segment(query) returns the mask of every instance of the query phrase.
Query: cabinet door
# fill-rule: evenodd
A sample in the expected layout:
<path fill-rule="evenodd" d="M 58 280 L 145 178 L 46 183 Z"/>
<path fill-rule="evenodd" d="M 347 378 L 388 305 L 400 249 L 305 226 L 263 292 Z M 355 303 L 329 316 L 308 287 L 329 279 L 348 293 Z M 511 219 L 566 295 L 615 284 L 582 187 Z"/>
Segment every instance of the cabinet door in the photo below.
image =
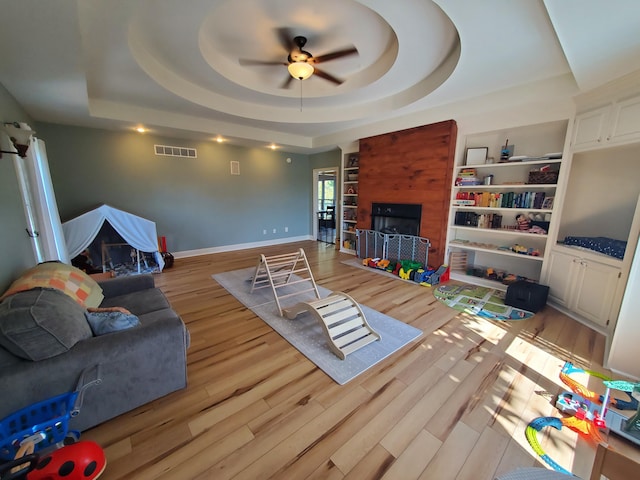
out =
<path fill-rule="evenodd" d="M 572 148 L 576 151 L 602 146 L 605 139 L 607 124 L 611 107 L 608 106 L 577 115 L 575 119 L 574 129 L 572 143 Z"/>
<path fill-rule="evenodd" d="M 640 96 L 615 103 L 612 115 L 612 121 L 611 132 L 609 140 L 612 144 L 619 144 L 640 140 Z"/>
<path fill-rule="evenodd" d="M 547 272 L 546 284 L 550 287 L 549 294 L 550 298 L 559 304 L 569 308 L 572 299 L 571 296 L 574 286 L 574 280 L 579 264 L 579 258 L 568 254 L 552 251 L 549 257 L 549 266 Z"/>
<path fill-rule="evenodd" d="M 612 266 L 589 260 L 580 260 L 580 266 L 575 284 L 575 294 L 573 311 L 598 324 L 604 326 L 608 326 L 610 313 L 616 289 L 620 274 L 620 269 Z"/>

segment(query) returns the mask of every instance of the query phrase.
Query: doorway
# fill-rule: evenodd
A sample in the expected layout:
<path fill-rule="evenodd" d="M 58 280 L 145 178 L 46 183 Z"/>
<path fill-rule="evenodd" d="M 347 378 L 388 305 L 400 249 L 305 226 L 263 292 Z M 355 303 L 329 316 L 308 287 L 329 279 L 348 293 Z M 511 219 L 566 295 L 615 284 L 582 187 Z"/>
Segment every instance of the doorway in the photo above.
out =
<path fill-rule="evenodd" d="M 323 242 L 329 244 L 335 244 L 336 239 L 337 191 L 337 181 L 338 167 L 329 167 L 322 169 L 314 169 L 313 174 L 313 187 L 314 192 L 313 207 L 313 215 L 314 221 L 313 234 L 317 241 Z"/>

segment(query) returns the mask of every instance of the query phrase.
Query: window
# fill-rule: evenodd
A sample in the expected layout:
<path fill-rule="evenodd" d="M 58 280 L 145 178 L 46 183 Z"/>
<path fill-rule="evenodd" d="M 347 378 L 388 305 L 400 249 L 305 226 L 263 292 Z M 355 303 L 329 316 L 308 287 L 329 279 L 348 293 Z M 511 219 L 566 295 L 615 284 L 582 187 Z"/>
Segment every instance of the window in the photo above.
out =
<path fill-rule="evenodd" d="M 335 206 L 335 189 L 336 177 L 334 172 L 321 172 L 318 178 L 318 211 L 325 211 L 328 206 Z"/>

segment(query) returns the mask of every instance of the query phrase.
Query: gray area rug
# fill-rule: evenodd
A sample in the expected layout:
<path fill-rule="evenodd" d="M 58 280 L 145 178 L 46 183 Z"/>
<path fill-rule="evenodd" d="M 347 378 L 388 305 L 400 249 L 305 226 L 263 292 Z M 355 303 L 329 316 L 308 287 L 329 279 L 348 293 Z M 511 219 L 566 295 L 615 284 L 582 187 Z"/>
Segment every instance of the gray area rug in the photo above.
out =
<path fill-rule="evenodd" d="M 244 269 L 217 274 L 211 276 L 243 304 L 250 309 L 311 361 L 339 384 L 343 385 L 422 335 L 422 331 L 363 305 L 360 305 L 369 323 L 381 336 L 381 340 L 372 343 L 347 356 L 346 360 L 341 360 L 329 350 L 323 329 L 313 315 L 304 312 L 293 321 L 280 316 L 271 288 L 263 288 L 250 293 L 252 278 L 256 267 Z M 291 306 L 301 301 L 311 300 L 316 298 L 309 292 L 280 301 L 283 307 Z M 280 290 L 282 295 L 309 288 L 308 282 L 285 287 Z M 318 286 L 319 293 L 323 299 L 332 292 L 325 288 Z"/>

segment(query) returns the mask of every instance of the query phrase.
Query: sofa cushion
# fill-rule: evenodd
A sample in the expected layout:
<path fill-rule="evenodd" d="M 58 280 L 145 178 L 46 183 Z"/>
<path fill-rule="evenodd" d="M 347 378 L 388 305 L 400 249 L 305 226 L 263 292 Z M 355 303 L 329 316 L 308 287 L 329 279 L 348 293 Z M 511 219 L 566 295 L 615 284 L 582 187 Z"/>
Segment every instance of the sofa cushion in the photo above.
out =
<path fill-rule="evenodd" d="M 139 325 L 140 323 L 137 316 L 116 311 L 105 311 L 103 312 L 85 312 L 85 315 L 89 324 L 93 334 L 97 336 L 128 329 Z"/>
<path fill-rule="evenodd" d="M 123 307 L 127 309 L 133 314 L 139 316 L 151 312 L 158 311 L 162 311 L 172 308 L 164 294 L 159 288 L 148 288 L 149 289 L 124 294 L 112 297 L 105 298 L 100 307 Z"/>
<path fill-rule="evenodd" d="M 65 293 L 81 305 L 88 307 L 97 307 L 102 301 L 104 297 L 101 288 L 96 281 L 84 272 L 70 265 L 58 262 L 46 262 L 39 264 L 23 273 L 0 298 L 0 301 L 18 292 L 29 290 L 36 287 L 55 288 Z"/>
<path fill-rule="evenodd" d="M 10 296 L 0 303 L 0 345 L 10 352 L 17 356 L 28 360 L 37 361 L 53 357 L 67 351 L 79 341 L 92 337 L 92 331 L 84 315 L 85 309 L 70 297 L 57 289 L 35 288 L 30 290 L 17 293 Z"/>

